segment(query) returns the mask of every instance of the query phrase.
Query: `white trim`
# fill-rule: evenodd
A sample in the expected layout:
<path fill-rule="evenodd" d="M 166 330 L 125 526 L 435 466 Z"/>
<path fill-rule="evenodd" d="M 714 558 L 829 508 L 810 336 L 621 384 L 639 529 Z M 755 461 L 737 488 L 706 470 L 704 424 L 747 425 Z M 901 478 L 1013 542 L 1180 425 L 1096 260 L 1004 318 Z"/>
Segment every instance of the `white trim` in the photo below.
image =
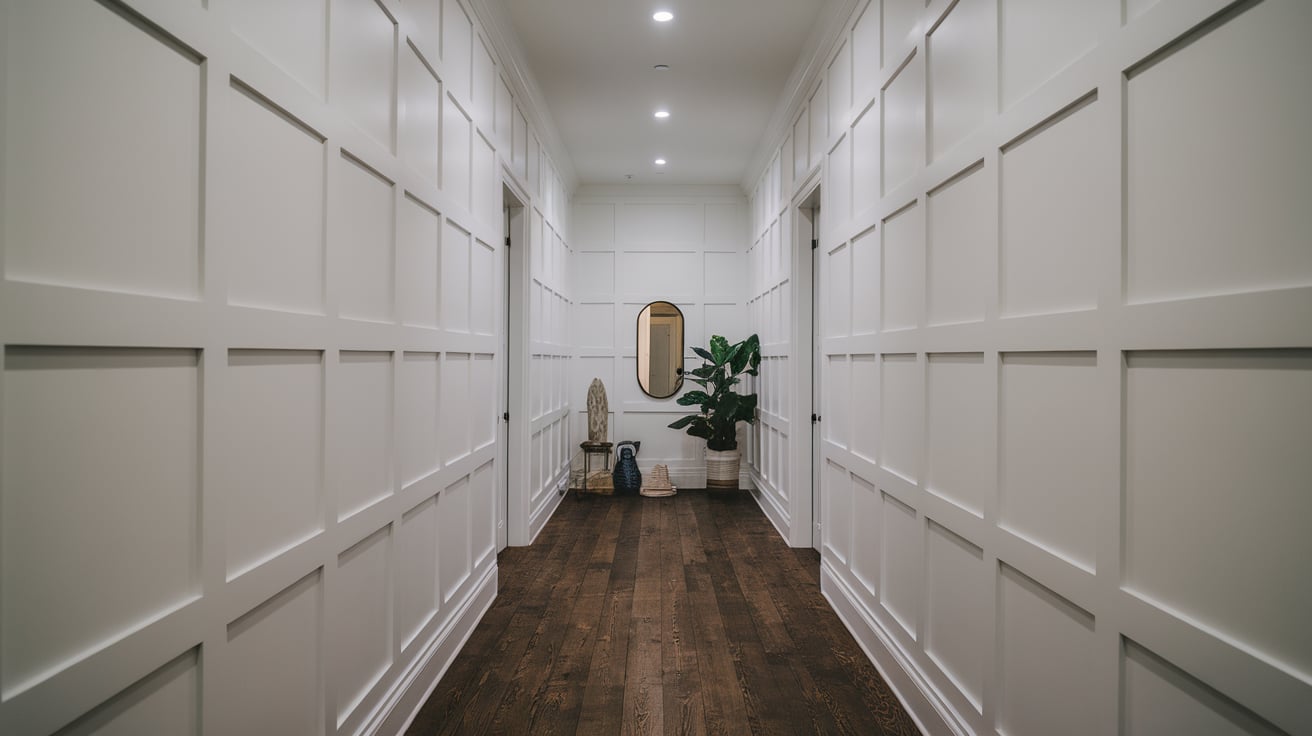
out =
<path fill-rule="evenodd" d="M 403 734 L 413 721 L 494 601 L 498 588 L 498 568 L 494 565 L 460 605 L 460 609 L 434 637 L 407 672 L 398 678 L 393 687 L 383 699 L 380 706 L 361 729 L 362 734 Z"/>
<path fill-rule="evenodd" d="M 821 559 L 821 592 L 919 728 L 924 734 L 953 734 L 957 736 L 968 736 L 973 732 L 950 706 L 925 675 L 915 664 L 915 654 L 902 651 L 876 617 L 866 610 L 849 586 L 835 573 L 827 559 Z"/>

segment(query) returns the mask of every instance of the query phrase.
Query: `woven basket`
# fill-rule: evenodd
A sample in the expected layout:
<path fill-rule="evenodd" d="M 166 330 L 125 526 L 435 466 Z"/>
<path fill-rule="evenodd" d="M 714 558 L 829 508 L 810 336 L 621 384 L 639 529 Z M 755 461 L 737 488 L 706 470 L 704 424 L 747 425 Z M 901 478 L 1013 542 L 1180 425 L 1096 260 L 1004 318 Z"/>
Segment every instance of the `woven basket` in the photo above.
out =
<path fill-rule="evenodd" d="M 664 465 L 657 465 L 644 477 L 642 487 L 640 491 L 641 495 L 648 497 L 664 497 L 676 495 L 677 488 L 672 485 L 669 479 L 668 466 Z"/>
<path fill-rule="evenodd" d="M 706 485 L 708 490 L 738 490 L 740 455 L 740 450 L 722 451 L 714 451 L 708 449 L 706 455 L 707 480 Z"/>

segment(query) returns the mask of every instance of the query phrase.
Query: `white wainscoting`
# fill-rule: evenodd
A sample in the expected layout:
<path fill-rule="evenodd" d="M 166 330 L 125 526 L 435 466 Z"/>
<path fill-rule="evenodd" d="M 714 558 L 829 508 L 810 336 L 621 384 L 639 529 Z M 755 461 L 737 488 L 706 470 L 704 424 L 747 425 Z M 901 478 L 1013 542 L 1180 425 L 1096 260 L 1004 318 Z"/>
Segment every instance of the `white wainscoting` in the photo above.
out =
<path fill-rule="evenodd" d="M 794 543 L 803 536 L 783 511 L 810 507 L 805 484 L 787 489 L 781 458 L 806 456 L 789 443 L 810 443 L 789 408 L 804 405 L 782 364 L 810 364 L 803 324 L 786 319 L 798 310 L 809 223 L 798 211 L 814 183 L 821 185 L 819 246 L 820 502 L 824 592 L 929 733 L 1304 733 L 1312 722 L 1312 600 L 1303 581 L 1312 559 L 1306 533 L 1312 402 L 1311 150 L 1304 137 L 1312 119 L 1311 9 L 1296 0 L 1018 3 L 1007 0 L 859 1 L 805 67 L 775 130 L 774 151 L 752 175 L 749 314 L 767 343 L 762 425 L 752 439 L 763 505 Z"/>
<path fill-rule="evenodd" d="M 399 733 L 495 596 L 499 455 L 506 272 L 501 211 L 503 178 L 532 206 L 540 230 L 531 247 L 552 265 L 534 283 L 555 290 L 540 339 L 562 362 L 552 385 L 560 438 L 550 459 L 556 476 L 567 468 L 568 254 L 564 244 L 569 188 L 543 140 L 521 76 L 504 65 L 481 0 L 97 1 L 0 4 L 0 143 L 4 148 L 0 300 L 0 453 L 0 731 L 6 734 L 159 733 Z"/>

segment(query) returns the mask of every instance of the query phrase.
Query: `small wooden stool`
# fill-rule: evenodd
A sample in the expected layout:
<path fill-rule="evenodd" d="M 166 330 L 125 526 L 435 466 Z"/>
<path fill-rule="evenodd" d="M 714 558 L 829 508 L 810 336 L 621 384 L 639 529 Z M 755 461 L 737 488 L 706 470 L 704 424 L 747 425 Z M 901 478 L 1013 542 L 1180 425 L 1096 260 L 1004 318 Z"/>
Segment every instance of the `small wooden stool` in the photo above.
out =
<path fill-rule="evenodd" d="M 603 463 L 603 470 L 609 471 L 611 467 L 611 451 L 614 443 L 608 442 L 599 442 L 585 441 L 579 444 L 584 454 L 583 463 L 583 469 L 582 492 L 588 492 L 587 484 L 593 458 L 596 454 L 601 456 Z"/>

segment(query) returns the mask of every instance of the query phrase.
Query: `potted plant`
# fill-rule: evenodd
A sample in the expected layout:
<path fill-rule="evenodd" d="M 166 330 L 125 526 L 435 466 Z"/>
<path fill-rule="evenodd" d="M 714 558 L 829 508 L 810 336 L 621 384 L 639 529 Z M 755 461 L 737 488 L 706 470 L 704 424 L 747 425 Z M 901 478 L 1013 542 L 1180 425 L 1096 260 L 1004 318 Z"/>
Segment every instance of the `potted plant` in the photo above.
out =
<path fill-rule="evenodd" d="M 705 439 L 707 443 L 707 489 L 737 489 L 740 460 L 737 438 L 738 422 L 754 423 L 758 394 L 741 394 L 733 390 L 743 374 L 757 376 L 761 359 L 758 335 L 754 334 L 741 342 L 731 345 L 724 336 L 714 335 L 710 341 L 709 350 L 695 347 L 693 351 L 705 361 L 702 366 L 690 371 L 691 380 L 706 390 L 691 390 L 677 399 L 679 406 L 700 406 L 699 413 L 684 416 L 667 426 L 676 429 L 685 429 L 689 435 Z"/>

